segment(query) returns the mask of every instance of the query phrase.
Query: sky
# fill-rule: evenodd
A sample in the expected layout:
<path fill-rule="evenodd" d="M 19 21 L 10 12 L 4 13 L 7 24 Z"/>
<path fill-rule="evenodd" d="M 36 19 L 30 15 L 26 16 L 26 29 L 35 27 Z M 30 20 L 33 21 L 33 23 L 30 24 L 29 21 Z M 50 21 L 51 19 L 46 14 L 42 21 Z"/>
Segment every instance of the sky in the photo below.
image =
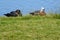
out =
<path fill-rule="evenodd" d="M 23 14 L 27 14 L 31 12 L 36 10 L 40 10 L 42 6 L 43 7 L 45 8 L 46 12 L 58 12 L 56 11 L 60 12 L 59 9 L 60 11 L 60 0 L 0 0 L 0 16 L 3 16 L 3 14 L 9 13 L 9 12 L 17 10 L 15 9 L 20 9 Z"/>

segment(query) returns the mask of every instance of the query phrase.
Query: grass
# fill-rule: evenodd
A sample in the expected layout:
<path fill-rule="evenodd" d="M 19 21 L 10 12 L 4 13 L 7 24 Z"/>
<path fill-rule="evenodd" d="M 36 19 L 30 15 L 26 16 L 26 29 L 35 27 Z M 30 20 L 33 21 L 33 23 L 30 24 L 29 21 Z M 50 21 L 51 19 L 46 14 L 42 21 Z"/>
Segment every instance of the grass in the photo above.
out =
<path fill-rule="evenodd" d="M 0 17 L 0 40 L 60 40 L 60 19 L 52 18 L 44 16 L 43 17 L 37 16 L 24 16 L 22 17 Z"/>

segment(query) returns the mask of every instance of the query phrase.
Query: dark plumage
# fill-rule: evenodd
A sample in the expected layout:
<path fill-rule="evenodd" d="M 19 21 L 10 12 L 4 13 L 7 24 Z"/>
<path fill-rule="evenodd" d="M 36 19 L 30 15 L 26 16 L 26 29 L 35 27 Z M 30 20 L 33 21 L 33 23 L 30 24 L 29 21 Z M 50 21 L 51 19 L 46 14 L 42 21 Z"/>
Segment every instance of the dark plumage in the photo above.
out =
<path fill-rule="evenodd" d="M 40 10 L 32 12 L 31 11 L 30 15 L 38 15 L 40 12 Z"/>
<path fill-rule="evenodd" d="M 22 16 L 22 14 L 20 10 L 15 10 L 17 11 L 11 11 L 10 13 L 4 14 L 5 16 L 10 17 Z"/>
<path fill-rule="evenodd" d="M 34 15 L 34 12 L 29 13 L 32 15 Z"/>

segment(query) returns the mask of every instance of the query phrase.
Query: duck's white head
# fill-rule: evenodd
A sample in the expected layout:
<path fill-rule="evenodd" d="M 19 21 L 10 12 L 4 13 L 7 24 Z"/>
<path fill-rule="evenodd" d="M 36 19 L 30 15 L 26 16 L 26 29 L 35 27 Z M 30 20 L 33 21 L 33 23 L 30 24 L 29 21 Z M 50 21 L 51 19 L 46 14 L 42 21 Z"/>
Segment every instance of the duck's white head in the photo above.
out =
<path fill-rule="evenodd" d="M 43 7 L 41 7 L 41 11 L 44 11 L 46 9 Z"/>

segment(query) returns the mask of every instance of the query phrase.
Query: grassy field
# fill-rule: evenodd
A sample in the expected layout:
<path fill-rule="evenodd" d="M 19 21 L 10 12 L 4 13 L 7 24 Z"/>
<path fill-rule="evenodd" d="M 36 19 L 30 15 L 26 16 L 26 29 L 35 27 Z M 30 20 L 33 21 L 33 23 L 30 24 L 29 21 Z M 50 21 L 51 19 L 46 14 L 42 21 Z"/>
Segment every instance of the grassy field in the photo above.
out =
<path fill-rule="evenodd" d="M 22 17 L 0 17 L 0 40 L 60 40 L 60 19 L 53 18 L 49 17 L 45 17 L 44 15 L 44 17 L 36 16 L 24 16 Z"/>

